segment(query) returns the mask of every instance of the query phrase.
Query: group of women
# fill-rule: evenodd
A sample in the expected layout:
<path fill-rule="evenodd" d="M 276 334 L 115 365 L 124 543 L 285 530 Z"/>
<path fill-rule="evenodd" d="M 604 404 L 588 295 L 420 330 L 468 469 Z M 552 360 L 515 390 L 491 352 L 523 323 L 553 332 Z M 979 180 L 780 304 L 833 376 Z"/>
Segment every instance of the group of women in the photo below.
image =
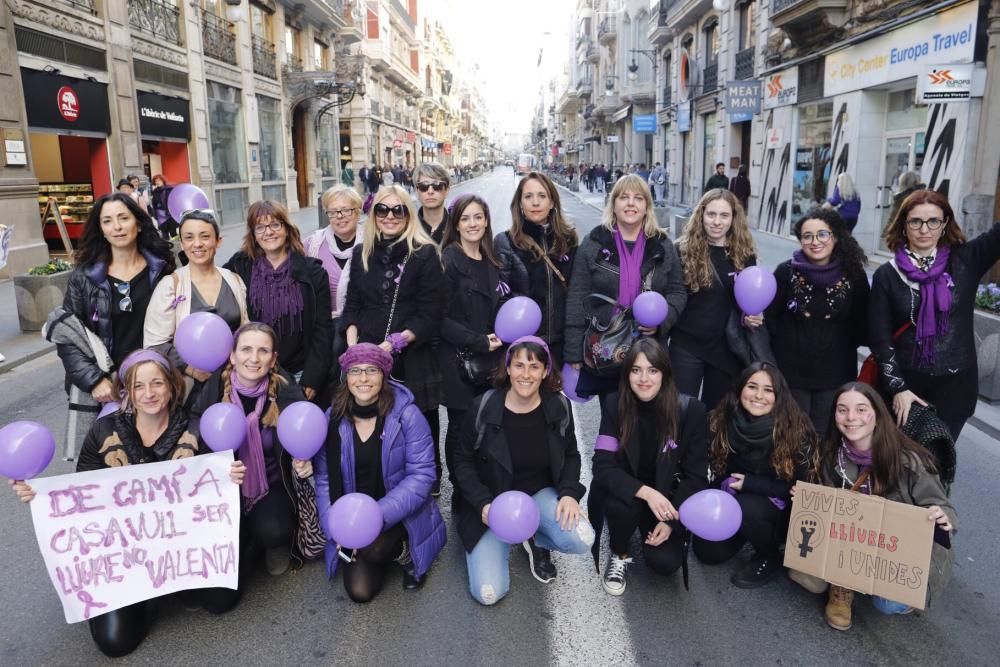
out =
<path fill-rule="evenodd" d="M 624 593 L 636 530 L 646 565 L 662 575 L 687 567 L 688 545 L 705 564 L 725 563 L 749 543 L 754 557 L 731 577 L 735 586 L 758 587 L 778 574 L 795 481 L 811 480 L 924 506 L 940 531 L 943 560 L 956 519 L 929 457 L 899 430 L 914 404 L 934 404 L 956 438 L 974 405 L 976 379 L 971 317 L 976 281 L 1000 255 L 1000 225 L 967 243 L 945 197 L 919 189 L 906 198 L 885 235 L 894 256 L 868 285 L 864 256 L 839 213 L 828 208 L 809 211 L 793 228 L 802 248 L 776 270 L 778 297 L 765 313 L 740 314 L 733 297 L 733 275 L 757 261 L 743 206 L 725 189 L 710 190 L 699 202 L 676 245 L 655 222 L 650 191 L 643 179 L 628 175 L 615 183 L 600 225 L 581 241 L 562 213 L 557 189 L 547 176 L 532 171 L 519 182 L 510 207 L 511 229 L 493 236 L 490 207 L 477 195 L 463 195 L 444 208 L 449 182 L 444 167 L 424 165 L 413 172 L 420 212 L 405 189 L 390 185 L 377 191 L 362 231 L 360 197 L 352 187 L 335 186 L 321 198 L 330 224 L 303 240 L 282 204 L 262 200 L 249 207 L 242 248 L 220 268 L 215 262 L 222 235 L 214 216 L 202 210 L 183 213 L 178 232 L 188 264 L 175 270 L 174 256 L 147 213 L 127 195 L 113 193 L 96 201 L 82 236 L 64 306 L 113 361 L 110 371 L 96 361 L 98 350 L 59 344 L 68 381 L 100 403 L 120 401 L 120 410 L 95 421 L 80 453 L 78 470 L 165 460 L 207 452 L 199 436 L 199 415 L 220 400 L 243 408 L 249 433 L 231 469 L 242 496 L 240 591 L 204 591 L 192 602 L 218 614 L 237 604 L 249 569 L 261 560 L 272 575 L 324 552 L 329 575 L 342 567 L 347 595 L 360 603 L 376 597 L 390 568 L 400 566 L 405 590 L 419 589 L 447 537 L 435 497 L 446 464 L 457 533 L 465 550 L 472 598 L 493 605 L 509 593 L 509 546 L 490 528 L 490 503 L 512 489 L 531 495 L 542 512 L 538 532 L 523 544 L 533 577 L 546 584 L 557 576 L 550 552 L 599 555 L 599 532 L 608 525 L 611 551 L 602 580 L 608 594 Z M 613 373 L 588 367 L 583 341 L 589 326 L 616 316 L 649 289 L 663 294 L 670 308 L 662 324 L 636 328 L 636 340 Z M 229 363 L 219 370 L 188 366 L 172 344 L 179 322 L 196 311 L 217 313 L 235 333 Z M 734 494 L 744 514 L 740 531 L 722 543 L 693 538 L 679 521 L 678 508 L 687 497 L 712 485 Z M 366 549 L 344 550 L 322 531 L 332 502 L 356 490 L 376 498 L 385 520 L 380 536 Z M 282 409 L 301 399 L 329 408 L 328 439 L 312 461 L 294 460 L 281 444 L 275 424 Z M 600 397 L 601 419 L 587 513 L 582 511 L 581 457 L 570 404 L 561 391 L 564 362 L 579 371 L 576 395 Z M 143 640 L 147 620 L 143 603 L 90 620 L 94 641 L 108 656 L 129 653 Z M 505 347 L 493 330 L 498 308 L 512 295 L 530 296 L 541 308 L 540 330 Z M 857 383 L 857 348 L 867 342 L 875 353 L 895 418 L 878 392 Z M 833 587 L 826 619 L 841 630 L 850 625 L 850 593 Z M 448 409 L 444 464 L 439 453 L 438 408 Z M 27 501 L 34 493 L 21 481 L 14 488 Z"/>

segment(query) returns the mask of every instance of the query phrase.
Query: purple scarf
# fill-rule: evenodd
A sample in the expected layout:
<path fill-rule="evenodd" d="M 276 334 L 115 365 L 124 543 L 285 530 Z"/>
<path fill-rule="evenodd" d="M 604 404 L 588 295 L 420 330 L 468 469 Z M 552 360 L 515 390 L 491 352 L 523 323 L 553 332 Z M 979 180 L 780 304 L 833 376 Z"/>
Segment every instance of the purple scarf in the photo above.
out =
<path fill-rule="evenodd" d="M 260 417 L 267 400 L 267 393 L 269 386 L 269 380 L 265 378 L 255 387 L 248 387 L 242 384 L 235 370 L 230 375 L 231 388 L 230 395 L 231 402 L 238 406 L 242 405 L 240 395 L 257 399 L 253 412 L 246 416 L 247 436 L 239 451 L 239 458 L 246 467 L 246 477 L 240 489 L 246 505 L 245 509 L 248 513 L 257 501 L 267 495 L 269 488 L 260 427 Z"/>
<path fill-rule="evenodd" d="M 857 450 L 848 440 L 842 438 L 842 443 L 837 453 L 838 463 L 840 470 L 844 471 L 844 459 L 846 458 L 859 466 L 859 476 L 872 466 L 872 450 L 864 451 Z M 867 495 L 871 495 L 872 489 L 870 475 L 859 487 L 858 491 Z M 845 475 L 844 480 L 850 482 Z"/>
<path fill-rule="evenodd" d="M 942 246 L 937 249 L 937 254 L 933 265 L 926 271 L 917 268 L 902 247 L 897 249 L 894 256 L 897 267 L 906 278 L 920 286 L 920 306 L 917 318 L 915 335 L 917 346 L 914 352 L 915 356 L 920 355 L 914 361 L 926 366 L 934 362 L 935 354 L 934 343 L 935 337 L 947 333 L 949 326 L 949 313 L 952 303 L 950 287 L 953 283 L 951 276 L 946 272 L 950 253 L 949 246 Z"/>
<path fill-rule="evenodd" d="M 800 249 L 793 252 L 791 263 L 792 268 L 804 276 L 809 282 L 818 287 L 825 289 L 831 287 L 841 280 L 844 274 L 840 257 L 831 257 L 829 262 L 824 265 L 818 265 L 810 261 Z"/>
<path fill-rule="evenodd" d="M 614 237 L 619 258 L 619 280 L 618 303 L 629 309 L 641 290 L 641 265 L 643 257 L 646 238 L 643 230 L 641 230 L 630 252 L 618 228 L 614 232 Z"/>
<path fill-rule="evenodd" d="M 291 275 L 291 254 L 285 261 L 277 268 L 273 268 L 265 256 L 259 257 L 253 264 L 249 289 L 250 305 L 258 315 L 259 320 L 275 329 L 279 336 L 302 330 L 303 299 L 300 289 Z M 283 320 L 288 316 L 288 324 Z"/>

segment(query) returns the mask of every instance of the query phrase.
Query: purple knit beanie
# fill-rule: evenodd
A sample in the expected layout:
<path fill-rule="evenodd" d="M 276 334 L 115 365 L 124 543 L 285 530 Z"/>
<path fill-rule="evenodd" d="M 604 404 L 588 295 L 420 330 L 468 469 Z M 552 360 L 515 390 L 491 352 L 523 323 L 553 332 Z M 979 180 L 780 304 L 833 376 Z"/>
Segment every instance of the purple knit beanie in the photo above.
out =
<path fill-rule="evenodd" d="M 391 373 L 394 362 L 392 355 L 376 345 L 371 343 L 358 343 L 348 348 L 338 359 L 342 370 L 345 374 L 353 366 L 366 364 L 378 367 L 387 378 Z"/>

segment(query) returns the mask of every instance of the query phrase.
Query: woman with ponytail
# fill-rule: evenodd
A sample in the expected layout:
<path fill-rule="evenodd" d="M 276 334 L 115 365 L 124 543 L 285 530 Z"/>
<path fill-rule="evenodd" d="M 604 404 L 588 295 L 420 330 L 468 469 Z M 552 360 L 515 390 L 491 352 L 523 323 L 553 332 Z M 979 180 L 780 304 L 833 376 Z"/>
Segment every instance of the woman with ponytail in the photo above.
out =
<path fill-rule="evenodd" d="M 209 379 L 191 412 L 190 429 L 198 435 L 200 417 L 208 407 L 219 402 L 232 403 L 241 408 L 247 419 L 247 438 L 237 452 L 237 459 L 246 465 L 246 478 L 241 490 L 243 509 L 241 545 L 241 562 L 249 565 L 262 549 L 269 574 L 279 575 L 287 571 L 293 554 L 298 560 L 303 557 L 299 523 L 300 503 L 314 502 L 311 497 L 301 496 L 295 477 L 303 480 L 312 474 L 311 462 L 294 459 L 286 452 L 278 438 L 276 427 L 280 411 L 292 403 L 306 400 L 302 390 L 278 363 L 276 332 L 267 325 L 252 321 L 236 330 L 230 361 Z"/>

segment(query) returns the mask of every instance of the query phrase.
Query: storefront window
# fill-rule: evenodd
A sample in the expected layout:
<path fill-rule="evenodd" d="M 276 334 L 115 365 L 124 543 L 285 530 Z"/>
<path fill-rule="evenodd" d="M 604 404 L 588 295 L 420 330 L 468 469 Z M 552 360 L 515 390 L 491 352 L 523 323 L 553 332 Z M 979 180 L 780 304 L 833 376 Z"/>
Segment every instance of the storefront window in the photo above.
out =
<path fill-rule="evenodd" d="M 826 200 L 832 160 L 831 147 L 833 102 L 801 106 L 799 112 L 798 139 L 793 177 L 792 212 L 790 222 L 794 223 L 812 207 L 821 204 Z"/>
<path fill-rule="evenodd" d="M 212 150 L 212 161 L 217 183 L 239 183 L 247 181 L 246 140 L 243 127 L 240 90 L 210 81 L 207 83 L 209 120 Z"/>
<path fill-rule="evenodd" d="M 246 188 L 229 188 L 215 190 L 215 199 L 217 206 L 217 213 L 221 216 L 222 226 L 237 224 L 244 220 L 248 205 Z"/>
<path fill-rule="evenodd" d="M 319 141 L 318 160 L 322 177 L 332 177 L 336 176 L 338 172 L 337 159 L 337 150 L 334 132 L 333 120 L 328 114 L 321 124 L 319 130 Z"/>
<path fill-rule="evenodd" d="M 263 181 L 272 181 L 284 179 L 282 128 L 280 104 L 278 100 L 267 97 L 258 96 L 259 123 L 260 129 L 260 161 Z"/>
<path fill-rule="evenodd" d="M 703 151 L 704 171 L 702 179 L 702 184 L 707 182 L 714 172 L 715 168 L 715 161 L 714 157 L 715 153 L 716 125 L 716 114 L 712 113 L 704 116 L 705 125 Z"/>
<path fill-rule="evenodd" d="M 926 127 L 928 106 L 915 104 L 915 88 L 889 93 L 888 108 L 886 116 L 886 131 Z"/>

